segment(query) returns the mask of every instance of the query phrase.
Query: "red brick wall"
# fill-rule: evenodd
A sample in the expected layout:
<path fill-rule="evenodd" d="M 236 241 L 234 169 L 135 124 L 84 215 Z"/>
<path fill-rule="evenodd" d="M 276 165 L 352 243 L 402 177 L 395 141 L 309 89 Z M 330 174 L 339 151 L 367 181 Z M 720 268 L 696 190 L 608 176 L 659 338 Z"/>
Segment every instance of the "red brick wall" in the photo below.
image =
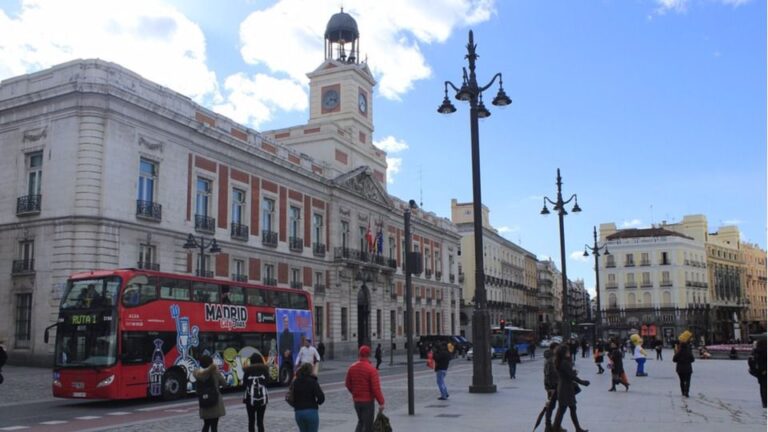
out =
<path fill-rule="evenodd" d="M 229 254 L 221 253 L 215 256 L 215 272 L 216 276 L 223 277 L 229 277 Z"/>
<path fill-rule="evenodd" d="M 281 283 L 288 283 L 288 264 L 286 263 L 278 263 L 278 269 L 277 273 L 278 282 Z"/>
<path fill-rule="evenodd" d="M 249 258 L 249 278 L 252 280 L 261 280 L 260 274 L 261 270 L 261 260 L 256 258 Z"/>
<path fill-rule="evenodd" d="M 219 167 L 219 179 L 218 214 L 218 227 L 225 229 L 227 228 L 228 220 L 227 216 L 228 214 L 228 198 L 229 176 L 228 167 L 220 164 Z"/>

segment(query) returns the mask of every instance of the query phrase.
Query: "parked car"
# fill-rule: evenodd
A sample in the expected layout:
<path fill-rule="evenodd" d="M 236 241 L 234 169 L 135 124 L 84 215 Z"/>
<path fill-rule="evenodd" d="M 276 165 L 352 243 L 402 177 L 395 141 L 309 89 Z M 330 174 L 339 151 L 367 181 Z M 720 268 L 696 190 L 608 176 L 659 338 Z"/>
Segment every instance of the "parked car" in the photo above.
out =
<path fill-rule="evenodd" d="M 548 339 L 542 339 L 544 340 L 540 341 L 539 346 L 542 348 L 549 348 L 549 347 L 554 340 Z"/>
<path fill-rule="evenodd" d="M 430 348 L 438 344 L 444 344 L 451 343 L 454 347 L 453 356 L 460 356 L 467 352 L 467 350 L 471 348 L 471 343 L 461 336 L 452 335 L 424 335 L 419 338 L 417 345 L 420 358 L 426 358 L 427 352 Z"/>
<path fill-rule="evenodd" d="M 470 362 L 473 358 L 473 348 L 471 348 L 467 351 L 466 355 L 466 359 Z M 495 356 L 495 353 L 492 347 L 490 349 L 490 356 L 492 360 Z"/>

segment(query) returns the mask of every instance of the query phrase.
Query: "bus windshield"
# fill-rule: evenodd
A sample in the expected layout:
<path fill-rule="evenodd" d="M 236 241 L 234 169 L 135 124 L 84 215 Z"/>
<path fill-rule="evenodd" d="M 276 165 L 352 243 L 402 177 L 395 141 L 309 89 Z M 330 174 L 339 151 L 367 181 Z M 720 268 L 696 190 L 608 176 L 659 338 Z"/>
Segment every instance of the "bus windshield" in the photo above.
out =
<path fill-rule="evenodd" d="M 121 279 L 115 275 L 110 277 L 78 280 L 70 280 L 67 288 L 67 293 L 62 299 L 61 309 L 89 309 L 115 305 L 119 290 Z"/>

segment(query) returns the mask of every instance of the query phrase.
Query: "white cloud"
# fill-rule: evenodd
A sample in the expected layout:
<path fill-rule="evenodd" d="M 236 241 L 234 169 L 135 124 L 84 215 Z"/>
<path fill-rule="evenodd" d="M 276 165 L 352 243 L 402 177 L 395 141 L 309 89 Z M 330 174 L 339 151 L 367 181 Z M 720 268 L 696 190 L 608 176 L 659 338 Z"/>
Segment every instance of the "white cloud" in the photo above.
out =
<path fill-rule="evenodd" d="M 663 15 L 668 12 L 683 13 L 687 12 L 691 0 L 655 0 L 658 6 L 655 12 L 659 15 Z M 738 7 L 750 2 L 752 0 L 711 0 L 728 6 Z"/>
<path fill-rule="evenodd" d="M 739 225 L 743 223 L 743 221 L 739 219 L 730 219 L 723 221 L 724 226 L 725 225 Z"/>
<path fill-rule="evenodd" d="M 373 1 L 352 0 L 344 4 L 345 10 L 356 19 L 360 33 L 360 54 L 363 60 L 367 58 L 369 66 L 379 82 L 378 87 L 380 94 L 386 98 L 397 100 L 404 93 L 411 89 L 415 81 L 429 77 L 432 72 L 420 50 L 423 45 L 444 42 L 456 28 L 488 20 L 495 13 L 493 0 L 445 0 L 425 2 L 415 2 L 407 0 Z M 307 83 L 306 73 L 317 67 L 322 59 L 324 34 L 327 18 L 338 11 L 339 3 L 335 0 L 318 0 L 309 2 L 301 0 L 283 0 L 268 8 L 253 12 L 240 24 L 241 55 L 248 64 L 263 64 L 275 74 L 284 74 L 298 82 Z"/>
<path fill-rule="evenodd" d="M 629 228 L 641 226 L 642 222 L 640 219 L 633 219 L 631 220 L 625 220 L 622 224 L 622 228 Z"/>
<path fill-rule="evenodd" d="M 24 0 L 18 16 L 11 18 L 0 10 L 0 79 L 35 71 L 78 58 L 98 58 L 115 62 L 136 72 L 147 78 L 193 98 L 199 102 L 214 101 L 219 98 L 215 73 L 206 65 L 205 37 L 200 27 L 174 8 L 157 0 L 137 0 L 129 2 L 112 2 L 97 0 Z"/>
<path fill-rule="evenodd" d="M 396 138 L 390 135 L 378 141 L 374 141 L 373 144 L 377 147 L 389 153 L 397 153 L 401 151 L 406 150 L 409 148 L 408 144 L 404 141 Z"/>
<path fill-rule="evenodd" d="M 402 163 L 402 158 L 398 158 L 386 157 L 387 167 L 387 183 L 390 184 L 394 183 L 394 176 L 399 173 Z"/>
<path fill-rule="evenodd" d="M 589 261 L 589 257 L 585 257 L 583 251 L 573 251 L 575 252 L 571 252 L 570 257 L 572 260 L 582 262 L 587 262 Z"/>
<path fill-rule="evenodd" d="M 263 122 L 270 120 L 274 111 L 279 110 L 287 111 L 296 110 L 305 110 L 308 104 L 303 87 L 298 83 L 290 79 L 281 79 L 263 74 L 257 74 L 250 78 L 244 74 L 240 73 L 229 76 L 225 81 L 224 88 L 227 93 L 225 102 L 213 106 L 214 110 L 221 114 L 229 117 L 238 122 L 251 125 L 256 128 Z"/>

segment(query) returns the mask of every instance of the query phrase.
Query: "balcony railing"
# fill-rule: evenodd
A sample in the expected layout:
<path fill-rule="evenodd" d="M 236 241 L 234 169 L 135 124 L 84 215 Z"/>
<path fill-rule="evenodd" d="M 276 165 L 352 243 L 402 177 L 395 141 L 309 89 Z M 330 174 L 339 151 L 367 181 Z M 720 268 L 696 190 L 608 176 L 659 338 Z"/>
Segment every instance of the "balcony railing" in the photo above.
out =
<path fill-rule="evenodd" d="M 272 278 L 267 278 L 266 276 L 263 280 L 264 285 L 271 286 L 276 286 L 277 284 L 277 283 L 276 279 Z"/>
<path fill-rule="evenodd" d="M 140 218 L 152 221 L 160 221 L 162 218 L 162 205 L 158 203 L 150 201 L 140 200 L 136 200 L 136 216 Z"/>
<path fill-rule="evenodd" d="M 313 248 L 312 246 L 313 251 L 313 255 L 316 257 L 324 257 L 326 253 L 326 245 L 322 243 L 313 243 Z"/>
<path fill-rule="evenodd" d="M 439 281 L 440 279 L 441 281 L 442 276 L 442 272 L 440 271 L 436 271 L 435 274 L 435 279 Z"/>
<path fill-rule="evenodd" d="M 314 286 L 314 290 L 315 294 L 322 293 L 326 292 L 325 291 L 325 285 L 323 284 L 315 284 Z"/>
<path fill-rule="evenodd" d="M 289 237 L 289 248 L 291 251 L 298 252 L 302 252 L 303 250 L 304 245 L 303 243 L 303 239 L 298 237 Z"/>
<path fill-rule="evenodd" d="M 626 267 L 633 267 L 635 266 L 634 262 L 627 262 L 623 265 Z"/>
<path fill-rule="evenodd" d="M 265 246 L 276 247 L 278 242 L 278 237 L 277 233 L 272 231 L 266 230 L 262 230 L 262 244 Z"/>
<path fill-rule="evenodd" d="M 152 262 L 148 261 L 138 261 L 137 264 L 137 268 L 142 269 L 157 271 L 159 271 L 160 267 L 159 263 Z"/>
<path fill-rule="evenodd" d="M 290 287 L 294 289 L 302 289 L 303 285 L 302 282 L 298 281 L 291 281 L 290 283 Z"/>
<path fill-rule="evenodd" d="M 396 268 L 397 264 L 395 260 L 386 258 L 383 255 L 373 254 L 363 250 L 352 249 L 344 247 L 338 247 L 334 249 L 334 260 L 350 260 L 374 264 L 392 269 Z"/>
<path fill-rule="evenodd" d="M 248 280 L 248 276 L 244 274 L 233 274 L 232 273 L 231 278 L 233 281 L 243 282 L 247 282 Z"/>
<path fill-rule="evenodd" d="M 671 281 L 661 281 L 660 283 L 660 287 L 669 287 L 673 286 L 673 282 Z"/>
<path fill-rule="evenodd" d="M 643 260 L 642 262 L 641 260 L 640 266 L 650 266 L 651 264 L 649 260 Z"/>
<path fill-rule="evenodd" d="M 387 260 L 387 266 L 393 269 L 396 269 L 397 267 L 397 262 L 395 259 L 391 258 L 390 258 L 388 259 Z"/>
<path fill-rule="evenodd" d="M 455 281 L 455 274 L 451 273 L 450 275 L 449 273 L 449 281 L 450 283 L 454 283 Z"/>
<path fill-rule="evenodd" d="M 641 282 L 640 286 L 642 287 L 640 288 L 651 288 L 653 287 L 653 283 L 648 281 L 643 281 L 645 282 Z"/>
<path fill-rule="evenodd" d="M 431 269 L 425 269 L 424 273 L 424 277 L 428 279 L 431 279 L 432 275 L 433 274 Z"/>
<path fill-rule="evenodd" d="M 615 268 L 616 266 L 615 262 L 610 262 L 606 263 L 606 268 Z"/>
<path fill-rule="evenodd" d="M 41 195 L 28 195 L 17 198 L 17 202 L 16 211 L 17 216 L 24 215 L 28 215 L 39 214 L 41 210 Z"/>
<path fill-rule="evenodd" d="M 199 232 L 210 233 L 208 234 L 213 234 L 215 230 L 215 218 L 210 217 L 205 215 L 195 214 L 195 230 Z"/>
<path fill-rule="evenodd" d="M 196 275 L 200 277 L 214 278 L 214 272 L 210 270 L 202 270 L 198 269 L 196 272 Z"/>
<path fill-rule="evenodd" d="M 628 282 L 625 284 L 625 288 L 630 289 L 638 288 L 637 287 L 637 283 L 635 282 Z"/>
<path fill-rule="evenodd" d="M 618 284 L 614 283 L 606 283 L 606 289 L 616 289 L 618 288 Z"/>
<path fill-rule="evenodd" d="M 12 274 L 21 274 L 34 273 L 34 259 L 30 259 L 26 260 L 12 260 Z"/>
<path fill-rule="evenodd" d="M 249 226 L 238 223 L 232 222 L 230 230 L 232 239 L 239 240 L 247 241 L 249 237 Z"/>

